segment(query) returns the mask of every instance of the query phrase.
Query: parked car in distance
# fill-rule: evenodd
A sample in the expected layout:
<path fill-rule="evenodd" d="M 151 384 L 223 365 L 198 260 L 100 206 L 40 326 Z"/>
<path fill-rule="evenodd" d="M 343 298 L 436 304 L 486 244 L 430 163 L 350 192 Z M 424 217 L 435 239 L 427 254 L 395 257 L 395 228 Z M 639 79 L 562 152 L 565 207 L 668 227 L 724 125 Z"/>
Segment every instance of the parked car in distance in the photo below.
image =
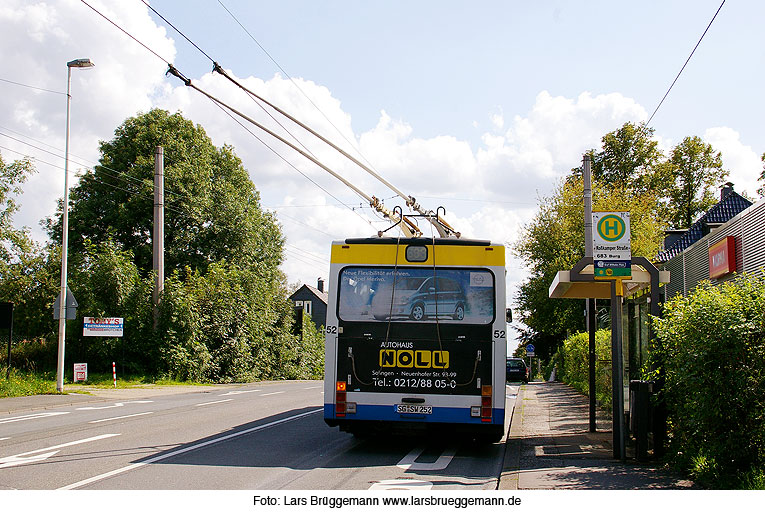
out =
<path fill-rule="evenodd" d="M 519 358 L 507 358 L 506 365 L 506 381 L 510 382 L 519 381 L 526 383 L 528 383 L 530 370 L 523 359 Z"/>

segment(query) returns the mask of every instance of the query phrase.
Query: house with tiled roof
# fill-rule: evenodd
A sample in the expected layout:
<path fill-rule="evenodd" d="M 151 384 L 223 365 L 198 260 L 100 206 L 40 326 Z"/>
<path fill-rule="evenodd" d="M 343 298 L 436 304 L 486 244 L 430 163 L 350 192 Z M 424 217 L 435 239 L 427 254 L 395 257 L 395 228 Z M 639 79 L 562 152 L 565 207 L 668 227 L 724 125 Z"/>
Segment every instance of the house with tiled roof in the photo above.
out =
<path fill-rule="evenodd" d="M 675 257 L 715 229 L 721 226 L 752 205 L 752 202 L 735 192 L 732 183 L 728 182 L 721 190 L 721 200 L 704 214 L 688 229 L 672 230 L 667 231 L 664 244 L 665 249 L 656 258 L 656 262 L 663 263 Z"/>
<path fill-rule="evenodd" d="M 701 282 L 706 280 L 717 283 L 732 279 L 738 273 L 765 274 L 765 199 L 754 204 L 733 190 L 733 184 L 728 183 L 722 188 L 720 201 L 706 212 L 688 230 L 668 231 L 663 250 L 655 259 L 658 268 L 670 271 L 670 283 L 665 285 L 665 297 L 669 298 L 678 294 L 687 294 Z"/>

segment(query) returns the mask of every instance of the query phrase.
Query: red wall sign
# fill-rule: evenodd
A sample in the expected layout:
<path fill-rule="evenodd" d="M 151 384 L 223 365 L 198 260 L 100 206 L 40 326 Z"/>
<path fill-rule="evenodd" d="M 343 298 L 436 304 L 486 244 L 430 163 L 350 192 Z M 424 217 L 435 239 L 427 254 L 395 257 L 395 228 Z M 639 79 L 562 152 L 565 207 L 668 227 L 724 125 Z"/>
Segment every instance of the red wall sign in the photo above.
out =
<path fill-rule="evenodd" d="M 734 236 L 728 236 L 709 248 L 709 277 L 715 279 L 736 271 L 736 264 L 735 241 Z"/>

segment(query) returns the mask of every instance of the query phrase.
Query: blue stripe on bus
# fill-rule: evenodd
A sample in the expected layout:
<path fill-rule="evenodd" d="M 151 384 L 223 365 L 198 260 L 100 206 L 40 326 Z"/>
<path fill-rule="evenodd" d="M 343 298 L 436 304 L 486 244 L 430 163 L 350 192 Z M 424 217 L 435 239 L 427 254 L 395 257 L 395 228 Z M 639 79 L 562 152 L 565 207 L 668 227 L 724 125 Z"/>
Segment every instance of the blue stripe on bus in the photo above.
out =
<path fill-rule="evenodd" d="M 428 415 L 402 414 L 395 412 L 395 407 L 391 405 L 369 405 L 357 404 L 357 414 L 347 414 L 343 417 L 337 418 L 334 412 L 334 404 L 329 403 L 324 405 L 324 418 L 329 419 L 358 420 L 393 421 L 419 421 L 453 423 L 463 423 L 482 424 L 481 417 L 472 417 L 470 413 L 471 409 L 467 407 L 456 408 L 450 407 L 433 407 L 433 413 Z M 492 424 L 504 424 L 505 409 L 493 409 Z"/>

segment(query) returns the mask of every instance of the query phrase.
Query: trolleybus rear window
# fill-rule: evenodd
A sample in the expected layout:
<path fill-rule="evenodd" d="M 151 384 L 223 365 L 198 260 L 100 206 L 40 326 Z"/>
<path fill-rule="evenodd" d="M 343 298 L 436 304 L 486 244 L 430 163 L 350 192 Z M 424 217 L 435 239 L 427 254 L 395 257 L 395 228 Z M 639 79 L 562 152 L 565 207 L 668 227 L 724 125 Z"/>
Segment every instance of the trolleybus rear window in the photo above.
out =
<path fill-rule="evenodd" d="M 489 270 L 483 269 L 362 267 L 349 267 L 341 270 L 339 284 L 338 317 L 344 321 L 374 321 L 445 322 L 471 324 L 491 324 L 494 319 L 494 276 Z"/>

